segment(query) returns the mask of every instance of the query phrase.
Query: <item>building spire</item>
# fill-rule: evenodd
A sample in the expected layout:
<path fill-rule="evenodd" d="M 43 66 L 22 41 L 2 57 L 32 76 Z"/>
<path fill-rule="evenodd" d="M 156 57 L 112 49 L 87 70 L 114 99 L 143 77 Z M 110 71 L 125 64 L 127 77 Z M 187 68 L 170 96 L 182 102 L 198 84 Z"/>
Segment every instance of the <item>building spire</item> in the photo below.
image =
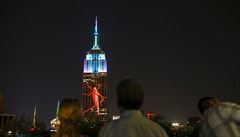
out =
<path fill-rule="evenodd" d="M 95 33 L 94 34 L 98 35 L 98 28 L 97 19 L 97 15 L 95 18 Z"/>
<path fill-rule="evenodd" d="M 33 122 L 32 125 L 33 123 L 33 128 L 36 128 L 36 116 L 37 110 L 37 106 L 36 104 L 34 108 L 33 118 Z"/>
<path fill-rule="evenodd" d="M 59 99 L 58 101 L 56 113 L 56 117 L 58 117 L 59 109 L 60 103 Z"/>
<path fill-rule="evenodd" d="M 99 39 L 98 32 L 98 28 L 97 15 L 95 18 L 95 27 L 94 38 L 94 42 L 92 50 L 93 49 L 100 49 L 98 39 Z"/>

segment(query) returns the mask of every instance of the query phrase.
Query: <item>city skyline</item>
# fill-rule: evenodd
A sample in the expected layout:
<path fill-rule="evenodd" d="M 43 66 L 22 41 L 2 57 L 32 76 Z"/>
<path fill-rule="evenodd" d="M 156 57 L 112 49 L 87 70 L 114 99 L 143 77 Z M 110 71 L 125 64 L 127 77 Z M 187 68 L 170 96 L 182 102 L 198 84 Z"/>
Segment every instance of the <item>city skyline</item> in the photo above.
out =
<path fill-rule="evenodd" d="M 101 43 L 104 47 L 109 68 L 108 72 L 109 80 L 108 88 L 110 113 L 119 113 L 116 103 L 115 89 L 118 82 L 125 77 L 133 77 L 141 83 L 146 91 L 143 109 L 147 112 L 153 112 L 164 115 L 173 120 L 186 120 L 187 116 L 199 115 L 196 105 L 199 98 L 203 96 L 215 96 L 225 100 L 239 102 L 239 51 L 238 47 L 239 43 L 239 10 L 235 3 L 227 1 L 210 1 L 204 0 L 200 2 L 187 0 L 181 1 L 163 1 L 159 4 L 153 1 L 144 3 L 135 1 L 117 1 L 113 2 L 105 1 L 87 1 L 83 2 L 77 1 L 66 2 L 62 1 L 28 1 L 21 2 L 12 2 L 4 1 L 0 4 L 2 11 L 0 51 L 0 87 L 4 88 L 5 103 L 7 112 L 19 115 L 24 114 L 31 116 L 36 103 L 38 107 L 38 116 L 48 124 L 55 116 L 55 109 L 58 101 L 66 97 L 75 97 L 81 99 L 81 89 L 80 85 L 85 55 L 91 46 L 94 29 L 93 21 L 97 13 L 100 26 Z"/>

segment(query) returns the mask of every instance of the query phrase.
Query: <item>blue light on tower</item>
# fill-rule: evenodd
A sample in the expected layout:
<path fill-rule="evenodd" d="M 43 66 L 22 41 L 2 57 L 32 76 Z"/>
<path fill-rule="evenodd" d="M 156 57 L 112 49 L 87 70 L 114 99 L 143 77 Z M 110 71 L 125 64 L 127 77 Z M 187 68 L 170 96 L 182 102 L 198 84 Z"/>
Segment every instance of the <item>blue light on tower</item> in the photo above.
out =
<path fill-rule="evenodd" d="M 84 73 L 96 73 L 107 72 L 107 63 L 105 58 L 105 54 L 103 53 L 99 54 L 95 54 L 89 53 L 86 55 L 86 59 L 84 61 Z"/>
<path fill-rule="evenodd" d="M 107 72 L 107 63 L 106 59 L 105 54 L 100 48 L 99 43 L 99 38 L 98 29 L 97 18 L 96 16 L 95 24 L 94 41 L 92 49 L 87 53 L 86 58 L 84 61 L 84 73 L 96 73 Z"/>

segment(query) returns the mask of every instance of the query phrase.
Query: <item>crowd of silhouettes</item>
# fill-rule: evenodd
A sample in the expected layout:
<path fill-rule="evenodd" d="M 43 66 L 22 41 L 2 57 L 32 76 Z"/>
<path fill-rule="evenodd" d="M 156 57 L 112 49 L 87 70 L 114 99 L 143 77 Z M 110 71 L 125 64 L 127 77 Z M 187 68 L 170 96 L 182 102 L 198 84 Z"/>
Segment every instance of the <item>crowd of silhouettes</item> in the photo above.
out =
<path fill-rule="evenodd" d="M 130 78 L 121 80 L 117 87 L 117 105 L 121 113 L 120 119 L 108 122 L 102 127 L 99 133 L 98 137 L 168 137 L 168 135 L 164 128 L 163 128 L 158 124 L 150 120 L 144 116 L 141 109 L 144 99 L 144 90 L 141 84 L 134 79 Z M 204 97 L 199 100 L 198 107 L 199 111 L 203 116 L 202 125 L 197 136 L 202 137 L 240 137 L 240 129 L 238 124 L 240 120 L 240 107 L 238 104 L 226 102 L 222 102 L 218 99 L 213 97 Z M 61 103 L 60 107 L 59 116 L 61 123 L 57 133 L 53 137 L 79 137 L 84 136 L 79 129 L 81 122 L 83 114 L 82 109 L 79 103 L 76 99 L 64 99 Z"/>
<path fill-rule="evenodd" d="M 141 108 L 144 101 L 144 89 L 140 83 L 134 79 L 130 78 L 121 80 L 118 85 L 116 90 L 117 98 L 117 105 L 121 113 L 120 119 L 107 122 L 102 126 L 101 125 L 101 130 L 97 133 L 99 137 L 169 137 L 177 135 L 169 135 L 163 127 L 149 119 L 144 116 Z M 194 135 L 194 137 L 240 137 L 240 105 L 236 103 L 220 101 L 218 98 L 212 97 L 202 97 L 198 103 L 198 109 L 203 117 L 201 126 L 197 135 Z M 91 137 L 83 132 L 81 129 L 83 122 L 83 111 L 82 107 L 77 99 L 73 98 L 64 98 L 60 104 L 58 115 L 59 121 L 60 119 L 60 124 L 57 128 L 57 132 L 51 135 L 51 137 Z M 0 91 L 0 114 L 4 112 L 4 99 L 2 94 Z"/>

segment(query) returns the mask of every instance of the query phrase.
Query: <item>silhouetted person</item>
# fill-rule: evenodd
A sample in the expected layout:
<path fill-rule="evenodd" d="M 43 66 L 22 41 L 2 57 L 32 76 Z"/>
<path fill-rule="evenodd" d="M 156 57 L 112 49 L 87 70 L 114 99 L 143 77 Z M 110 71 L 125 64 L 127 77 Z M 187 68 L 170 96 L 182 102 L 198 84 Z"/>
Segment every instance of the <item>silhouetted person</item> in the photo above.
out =
<path fill-rule="evenodd" d="M 121 114 L 120 119 L 112 121 L 103 127 L 100 132 L 99 136 L 102 137 L 167 137 L 167 135 L 164 129 L 163 129 L 157 124 L 148 119 L 144 116 L 140 110 L 141 107 L 144 99 L 144 91 L 142 87 L 138 82 L 133 79 L 124 79 L 118 84 L 117 89 L 117 104 L 121 112 Z"/>
<path fill-rule="evenodd" d="M 204 116 L 204 120 L 203 124 L 200 129 L 199 133 L 199 137 L 240 137 L 240 133 L 239 128 L 236 123 L 240 121 L 240 106 L 234 103 L 224 102 L 222 102 L 216 98 L 212 97 L 204 97 L 199 100 L 198 106 L 200 113 Z"/>
<path fill-rule="evenodd" d="M 60 104 L 58 116 L 60 121 L 60 125 L 58 129 L 57 128 L 57 133 L 52 137 L 82 137 L 82 136 L 79 129 L 79 125 L 82 119 L 83 114 L 82 109 L 78 100 L 76 99 L 67 98 L 63 100 L 62 101 Z"/>

